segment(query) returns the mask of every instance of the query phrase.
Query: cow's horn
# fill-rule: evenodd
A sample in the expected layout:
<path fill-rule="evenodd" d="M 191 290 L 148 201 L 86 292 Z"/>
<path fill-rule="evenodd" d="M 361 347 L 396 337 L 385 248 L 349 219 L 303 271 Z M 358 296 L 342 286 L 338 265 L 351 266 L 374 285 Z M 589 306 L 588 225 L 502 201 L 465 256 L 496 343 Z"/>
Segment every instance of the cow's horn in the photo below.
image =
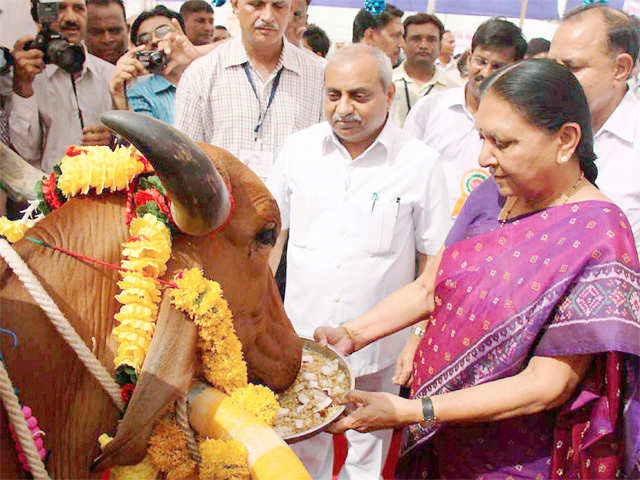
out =
<path fill-rule="evenodd" d="M 227 189 L 220 175 L 205 152 L 193 141 L 176 129 L 160 121 L 143 114 L 127 111 L 109 111 L 102 115 L 101 119 L 104 124 L 130 141 L 152 164 L 170 196 L 172 202 L 171 211 L 178 228 L 185 233 L 198 236 L 206 234 L 222 225 L 228 217 L 231 206 Z"/>

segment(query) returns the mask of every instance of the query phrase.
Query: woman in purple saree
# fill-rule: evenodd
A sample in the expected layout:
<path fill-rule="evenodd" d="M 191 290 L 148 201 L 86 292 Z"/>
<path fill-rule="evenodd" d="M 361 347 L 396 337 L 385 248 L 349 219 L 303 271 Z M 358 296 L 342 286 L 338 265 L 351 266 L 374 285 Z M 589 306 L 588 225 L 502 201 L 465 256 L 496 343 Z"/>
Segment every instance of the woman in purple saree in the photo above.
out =
<path fill-rule="evenodd" d="M 624 214 L 591 184 L 596 178 L 589 113 L 580 84 L 567 69 L 549 61 L 527 61 L 507 67 L 489 80 L 475 121 L 485 142 L 480 159 L 481 165 L 492 170 L 493 177 L 472 193 L 451 232 L 442 255 L 420 279 L 389 297 L 369 312 L 339 329 L 320 328 L 315 336 L 348 353 L 429 313 L 433 314 L 415 356 L 411 400 L 380 393 L 351 392 L 348 397 L 358 408 L 333 426 L 334 433 L 350 428 L 362 431 L 406 425 L 402 450 L 396 474 L 398 478 L 637 478 L 640 453 L 640 268 L 629 224 Z"/>

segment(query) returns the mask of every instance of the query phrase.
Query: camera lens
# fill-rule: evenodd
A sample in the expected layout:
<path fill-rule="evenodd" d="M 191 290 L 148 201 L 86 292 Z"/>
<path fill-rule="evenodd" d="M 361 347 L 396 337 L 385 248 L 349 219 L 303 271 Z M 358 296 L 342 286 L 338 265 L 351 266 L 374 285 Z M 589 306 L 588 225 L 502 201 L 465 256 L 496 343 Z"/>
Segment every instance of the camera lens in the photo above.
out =
<path fill-rule="evenodd" d="M 48 63 L 53 63 L 69 73 L 79 73 L 82 69 L 85 58 L 85 54 L 81 46 L 75 45 L 70 45 L 66 40 L 58 39 L 50 42 L 47 49 Z"/>

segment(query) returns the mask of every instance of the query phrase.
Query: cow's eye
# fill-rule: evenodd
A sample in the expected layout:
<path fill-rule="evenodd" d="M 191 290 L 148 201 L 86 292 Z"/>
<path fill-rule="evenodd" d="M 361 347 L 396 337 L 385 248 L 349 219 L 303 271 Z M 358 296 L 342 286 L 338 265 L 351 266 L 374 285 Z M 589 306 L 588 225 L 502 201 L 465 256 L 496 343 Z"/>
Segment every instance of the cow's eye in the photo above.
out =
<path fill-rule="evenodd" d="M 274 246 L 276 242 L 277 236 L 277 232 L 275 223 L 269 223 L 262 229 L 258 232 L 255 238 L 256 242 L 262 245 L 269 245 Z"/>

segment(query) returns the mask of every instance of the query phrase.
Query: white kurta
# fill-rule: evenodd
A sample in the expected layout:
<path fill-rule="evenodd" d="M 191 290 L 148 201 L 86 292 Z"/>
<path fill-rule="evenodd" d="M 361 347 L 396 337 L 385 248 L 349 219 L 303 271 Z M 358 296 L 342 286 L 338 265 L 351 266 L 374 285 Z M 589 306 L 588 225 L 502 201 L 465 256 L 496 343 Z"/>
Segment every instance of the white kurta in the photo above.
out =
<path fill-rule="evenodd" d="M 277 161 L 268 185 L 280 207 L 283 229 L 290 229 L 287 256 L 287 289 L 284 305 L 299 335 L 311 337 L 315 329 L 322 325 L 337 326 L 365 312 L 391 293 L 413 280 L 415 272 L 415 251 L 433 256 L 439 250 L 450 227 L 444 178 L 436 152 L 403 132 L 389 120 L 377 140 L 358 158 L 352 159 L 325 122 L 296 133 L 287 138 Z M 406 332 L 399 332 L 367 346 L 349 358 L 355 375 L 359 376 L 378 371 L 394 363 L 407 338 Z"/>
<path fill-rule="evenodd" d="M 440 159 L 446 179 L 449 198 L 449 213 L 455 218 L 471 191 L 489 176 L 489 172 L 479 166 L 478 159 L 482 146 L 473 117 L 466 107 L 465 96 L 465 87 L 451 88 L 434 96 L 430 95 L 418 101 L 409 113 L 404 125 L 404 131 L 415 136 L 440 153 Z"/>
<path fill-rule="evenodd" d="M 636 249 L 640 251 L 640 102 L 631 91 L 628 91 L 618 106 L 595 136 L 594 149 L 597 156 L 596 164 L 598 168 L 596 183 L 604 194 L 617 204 L 624 212 L 629 219 L 635 239 Z"/>

